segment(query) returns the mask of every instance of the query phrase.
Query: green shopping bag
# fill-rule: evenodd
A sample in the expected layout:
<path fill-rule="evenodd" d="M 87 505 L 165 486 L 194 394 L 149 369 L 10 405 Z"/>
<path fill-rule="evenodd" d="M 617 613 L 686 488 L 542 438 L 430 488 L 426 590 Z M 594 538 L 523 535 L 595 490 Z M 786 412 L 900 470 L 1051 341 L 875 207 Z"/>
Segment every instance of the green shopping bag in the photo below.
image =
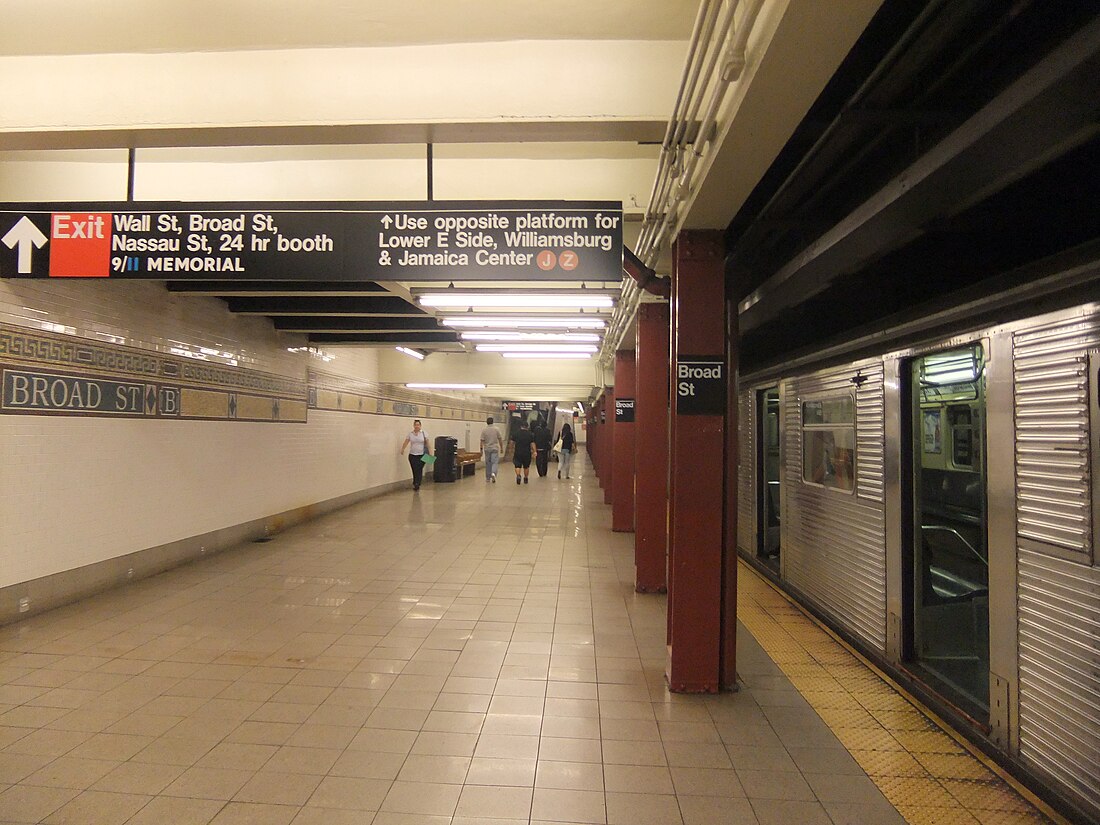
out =
<path fill-rule="evenodd" d="M 425 454 L 421 456 L 422 462 L 426 465 L 433 465 L 436 461 L 435 455 Z"/>

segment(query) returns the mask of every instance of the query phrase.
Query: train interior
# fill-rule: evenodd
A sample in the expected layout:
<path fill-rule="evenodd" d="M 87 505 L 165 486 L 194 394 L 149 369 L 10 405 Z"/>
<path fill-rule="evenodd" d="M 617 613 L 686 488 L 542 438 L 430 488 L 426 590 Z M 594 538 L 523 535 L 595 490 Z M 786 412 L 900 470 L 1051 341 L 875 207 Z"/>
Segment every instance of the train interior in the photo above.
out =
<path fill-rule="evenodd" d="M 925 673 L 946 695 L 980 719 L 988 715 L 989 665 L 988 556 L 986 537 L 987 490 L 985 464 L 985 396 L 982 346 L 975 346 L 929 355 L 911 361 L 912 397 L 912 426 L 914 450 L 913 552 L 910 639 L 911 664 Z"/>

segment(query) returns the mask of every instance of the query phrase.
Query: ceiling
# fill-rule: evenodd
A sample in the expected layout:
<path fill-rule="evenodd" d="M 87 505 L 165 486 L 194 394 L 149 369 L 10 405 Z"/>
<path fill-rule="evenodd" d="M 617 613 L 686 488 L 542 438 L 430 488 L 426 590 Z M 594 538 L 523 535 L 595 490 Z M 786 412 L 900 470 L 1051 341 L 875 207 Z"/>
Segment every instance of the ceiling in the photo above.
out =
<path fill-rule="evenodd" d="M 667 124 L 675 114 L 699 0 L 569 0 L 551 4 L 510 0 L 367 2 L 360 0 L 232 0 L 181 2 L 129 0 L 8 0 L 0 33 L 0 165 L 0 193 L 5 201 L 126 200 L 231 201 L 407 201 L 594 200 L 622 202 L 625 244 L 634 249 L 652 198 Z M 683 227 L 724 229 L 759 181 L 880 4 L 880 0 L 846 0 L 842 14 L 834 4 L 744 0 L 736 11 L 734 31 L 753 15 L 745 69 L 732 84 L 718 82 L 724 63 L 702 65 L 699 101 L 719 104 L 692 184 L 671 213 L 674 224 L 650 262 L 667 273 L 668 239 Z M 223 298 L 234 313 L 267 315 L 275 327 L 314 345 L 407 346 L 429 353 L 468 353 L 471 345 L 437 320 L 447 314 L 418 306 L 420 291 L 447 285 L 407 282 L 334 283 L 311 271 L 298 282 L 167 282 L 173 292 Z M 583 284 L 568 282 L 456 283 L 510 293 L 531 289 L 573 291 Z M 629 305 L 588 312 L 606 319 L 629 349 Z M 562 365 L 576 376 L 561 383 L 598 388 L 604 378 L 589 365 Z M 451 373 L 485 371 L 485 359 L 471 357 L 465 367 L 448 357 Z M 584 282 L 584 288 L 619 294 L 625 282 Z M 704 106 L 689 114 L 685 140 L 694 139 Z M 728 4 L 704 2 L 720 20 Z M 711 54 L 724 55 L 729 45 L 716 39 Z"/>
<path fill-rule="evenodd" d="M 0 53 L 8 55 L 64 55 L 133 52 L 187 52 L 399 46 L 523 40 L 688 41 L 698 0 L 663 0 L 646 4 L 630 0 L 558 0 L 552 4 L 533 0 L 359 0 L 234 0 L 190 0 L 185 4 L 172 0 L 13 0 L 5 3 L 4 26 L 0 33 Z"/>

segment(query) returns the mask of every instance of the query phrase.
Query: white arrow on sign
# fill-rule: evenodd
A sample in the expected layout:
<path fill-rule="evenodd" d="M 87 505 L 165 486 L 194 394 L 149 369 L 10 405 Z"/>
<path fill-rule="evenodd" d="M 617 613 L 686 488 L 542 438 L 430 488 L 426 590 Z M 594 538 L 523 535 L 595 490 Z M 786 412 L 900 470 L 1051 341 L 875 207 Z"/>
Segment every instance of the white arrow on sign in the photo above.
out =
<path fill-rule="evenodd" d="M 18 274 L 30 274 L 32 270 L 32 254 L 33 248 L 40 248 L 46 244 L 48 239 L 41 231 L 27 216 L 23 216 L 0 240 L 10 249 L 18 246 Z"/>

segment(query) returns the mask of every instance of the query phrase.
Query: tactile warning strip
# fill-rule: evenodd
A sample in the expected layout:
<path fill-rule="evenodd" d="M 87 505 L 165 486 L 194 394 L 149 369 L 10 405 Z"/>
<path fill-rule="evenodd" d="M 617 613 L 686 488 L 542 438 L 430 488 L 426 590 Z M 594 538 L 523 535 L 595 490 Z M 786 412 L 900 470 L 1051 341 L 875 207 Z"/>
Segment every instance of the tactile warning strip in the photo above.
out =
<path fill-rule="evenodd" d="M 870 778 L 910 825 L 1070 825 L 1067 821 L 938 722 L 920 704 L 900 690 L 748 565 L 741 563 L 738 584 L 738 618 L 849 751 Z"/>

